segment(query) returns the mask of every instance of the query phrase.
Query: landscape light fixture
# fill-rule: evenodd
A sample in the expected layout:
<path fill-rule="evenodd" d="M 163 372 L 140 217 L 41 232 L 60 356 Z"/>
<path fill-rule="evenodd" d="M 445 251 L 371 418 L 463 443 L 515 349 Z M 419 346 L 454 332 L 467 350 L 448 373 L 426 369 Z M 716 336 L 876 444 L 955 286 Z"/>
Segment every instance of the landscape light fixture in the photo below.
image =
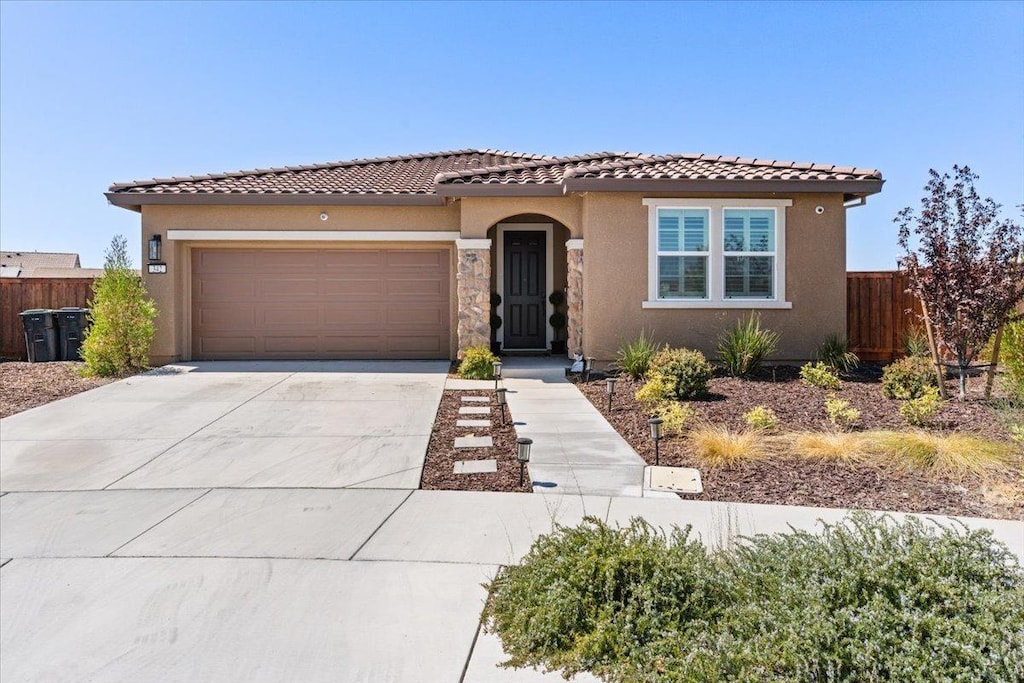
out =
<path fill-rule="evenodd" d="M 651 437 L 654 443 L 655 453 L 655 464 L 660 465 L 659 443 L 661 438 L 661 429 L 663 421 L 660 417 L 654 417 L 649 420 L 649 423 Z"/>
<path fill-rule="evenodd" d="M 500 409 L 501 413 L 502 425 L 505 425 L 505 413 L 507 401 L 506 395 L 507 389 L 503 387 L 496 389 L 497 399 L 497 403 Z"/>
<path fill-rule="evenodd" d="M 529 438 L 521 437 L 517 439 L 517 459 L 520 465 L 520 475 L 519 486 L 522 487 L 524 483 L 524 472 L 525 464 L 530 461 L 530 453 L 533 441 Z"/>
<path fill-rule="evenodd" d="M 161 257 L 162 237 L 158 234 L 154 234 L 148 241 L 148 257 L 150 261 L 159 261 Z"/>
<path fill-rule="evenodd" d="M 495 390 L 497 390 L 500 379 L 501 381 L 502 363 L 500 360 L 492 361 L 492 366 L 495 383 Z"/>
<path fill-rule="evenodd" d="M 595 361 L 595 358 L 589 357 L 585 359 L 584 368 L 584 382 L 587 383 L 590 381 L 591 373 L 593 369 L 593 365 Z"/>
<path fill-rule="evenodd" d="M 613 397 L 617 380 L 617 377 L 607 377 L 606 380 L 606 388 L 608 399 L 608 412 L 610 413 L 612 410 Z"/>

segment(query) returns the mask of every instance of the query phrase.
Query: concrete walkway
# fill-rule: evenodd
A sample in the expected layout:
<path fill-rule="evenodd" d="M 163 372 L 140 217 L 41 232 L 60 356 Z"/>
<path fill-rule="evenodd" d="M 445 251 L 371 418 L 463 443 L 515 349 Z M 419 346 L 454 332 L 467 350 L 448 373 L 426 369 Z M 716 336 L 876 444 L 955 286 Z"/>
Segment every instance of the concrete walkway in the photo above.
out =
<path fill-rule="evenodd" d="M 503 365 L 503 382 L 507 390 L 507 400 L 519 436 L 534 439 L 529 468 L 535 492 L 643 497 L 643 478 L 645 463 L 590 402 L 564 375 L 569 361 L 559 358 L 537 357 L 505 357 Z"/>

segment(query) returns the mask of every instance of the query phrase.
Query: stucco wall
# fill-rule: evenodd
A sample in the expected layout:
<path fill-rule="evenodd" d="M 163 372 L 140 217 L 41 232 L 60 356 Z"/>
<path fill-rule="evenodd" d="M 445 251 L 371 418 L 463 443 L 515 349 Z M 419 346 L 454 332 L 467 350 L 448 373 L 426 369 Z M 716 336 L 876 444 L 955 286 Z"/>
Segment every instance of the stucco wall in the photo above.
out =
<path fill-rule="evenodd" d="M 652 332 L 658 341 L 699 349 L 713 358 L 720 333 L 749 311 L 740 309 L 643 309 L 642 304 L 648 297 L 648 208 L 641 201 L 656 194 L 588 194 L 584 197 L 584 345 L 586 353 L 604 361 L 613 359 L 620 342 L 638 337 L 642 330 Z M 792 199 L 794 204 L 786 210 L 786 299 L 794 304 L 791 310 L 760 310 L 763 323 L 782 335 L 775 360 L 808 359 L 828 333 L 846 333 L 846 283 L 845 212 L 840 194 L 816 195 L 762 195 L 757 198 Z M 826 209 L 820 216 L 815 213 L 816 205 Z"/>

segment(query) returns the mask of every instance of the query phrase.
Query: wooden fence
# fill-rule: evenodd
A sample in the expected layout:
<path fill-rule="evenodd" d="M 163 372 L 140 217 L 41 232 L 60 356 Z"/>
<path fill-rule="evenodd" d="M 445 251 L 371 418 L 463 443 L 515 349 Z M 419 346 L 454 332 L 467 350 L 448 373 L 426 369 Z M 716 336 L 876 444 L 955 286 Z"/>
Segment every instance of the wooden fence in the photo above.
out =
<path fill-rule="evenodd" d="M 907 277 L 898 271 L 847 272 L 847 322 L 850 350 L 866 361 L 890 361 L 902 355 L 905 337 L 918 322 L 916 314 L 907 311 L 920 312 L 920 304 L 914 296 L 906 292 Z"/>
<path fill-rule="evenodd" d="M 0 357 L 10 359 L 27 360 L 27 353 L 24 337 L 24 328 L 19 314 L 24 310 L 40 308 L 85 307 L 95 278 L 4 278 L 0 280 Z"/>

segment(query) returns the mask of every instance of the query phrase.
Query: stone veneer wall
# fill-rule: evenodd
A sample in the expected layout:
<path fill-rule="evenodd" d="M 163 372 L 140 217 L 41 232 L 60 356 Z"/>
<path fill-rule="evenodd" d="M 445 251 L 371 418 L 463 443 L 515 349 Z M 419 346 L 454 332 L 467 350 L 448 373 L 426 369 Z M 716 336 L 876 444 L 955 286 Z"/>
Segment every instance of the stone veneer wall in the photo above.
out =
<path fill-rule="evenodd" d="M 567 315 L 567 352 L 570 357 L 577 351 L 583 351 L 583 257 L 582 240 L 570 240 L 567 244 L 567 286 L 566 293 Z"/>
<path fill-rule="evenodd" d="M 490 290 L 491 256 L 489 248 L 458 248 L 457 288 L 458 306 L 458 332 L 459 358 L 465 349 L 475 346 L 489 346 L 491 333 L 489 322 L 490 314 Z"/>

